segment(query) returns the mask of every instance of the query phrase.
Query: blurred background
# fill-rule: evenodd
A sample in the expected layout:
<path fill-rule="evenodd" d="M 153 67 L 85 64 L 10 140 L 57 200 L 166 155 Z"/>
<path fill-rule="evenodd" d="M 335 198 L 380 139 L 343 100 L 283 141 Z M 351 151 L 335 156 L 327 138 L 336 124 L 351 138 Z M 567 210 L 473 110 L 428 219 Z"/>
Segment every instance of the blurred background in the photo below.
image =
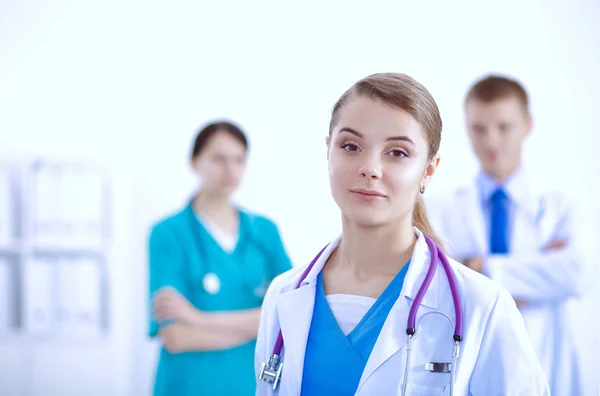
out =
<path fill-rule="evenodd" d="M 330 197 L 326 166 L 325 140 L 332 103 L 355 81 L 373 72 L 400 71 L 415 77 L 430 90 L 440 106 L 444 124 L 441 167 L 431 187 L 432 194 L 468 181 L 478 168 L 463 126 L 463 99 L 471 82 L 489 72 L 505 73 L 522 81 L 530 93 L 535 126 L 525 152 L 526 166 L 541 185 L 560 187 L 586 215 L 589 241 L 595 242 L 600 234 L 600 196 L 597 154 L 600 127 L 597 106 L 600 101 L 600 4 L 597 0 L 480 2 L 476 1 L 318 1 L 291 2 L 259 1 L 40 1 L 0 0 L 0 183 L 0 214 L 4 214 L 5 233 L 0 226 L 0 395 L 150 395 L 158 345 L 147 338 L 147 240 L 150 224 L 184 205 L 197 185 L 188 160 L 191 142 L 199 125 L 221 116 L 238 122 L 249 134 L 251 148 L 248 171 L 237 197 L 239 203 L 276 220 L 294 265 L 307 262 L 339 229 L 339 210 Z M 584 298 L 576 319 L 586 373 L 585 390 L 598 395 L 600 340 L 598 270 L 593 291 Z M 58 301 L 59 314 L 49 315 L 49 300 Z"/>

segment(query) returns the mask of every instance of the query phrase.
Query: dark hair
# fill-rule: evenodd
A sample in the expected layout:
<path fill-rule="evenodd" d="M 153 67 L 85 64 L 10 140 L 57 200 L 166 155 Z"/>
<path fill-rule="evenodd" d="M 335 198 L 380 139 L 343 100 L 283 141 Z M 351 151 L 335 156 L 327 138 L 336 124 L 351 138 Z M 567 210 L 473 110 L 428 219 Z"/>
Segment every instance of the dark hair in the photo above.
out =
<path fill-rule="evenodd" d="M 249 147 L 248 140 L 244 132 L 237 126 L 231 122 L 223 121 L 209 123 L 201 128 L 196 137 L 192 148 L 191 157 L 193 159 L 199 156 L 212 136 L 219 132 L 224 132 L 229 134 L 243 144 L 243 145 L 247 151 Z"/>
<path fill-rule="evenodd" d="M 465 104 L 472 100 L 480 101 L 485 103 L 489 103 L 501 99 L 513 97 L 517 98 L 523 106 L 525 112 L 529 113 L 529 102 L 528 95 L 525 89 L 520 83 L 513 79 L 498 75 L 489 75 L 484 78 L 476 82 L 470 89 L 466 97 Z"/>
<path fill-rule="evenodd" d="M 425 133 L 428 144 L 430 160 L 438 152 L 441 140 L 442 122 L 438 107 L 434 99 L 424 86 L 406 74 L 396 73 L 381 73 L 371 75 L 357 82 L 340 97 L 333 108 L 330 124 L 329 134 L 333 133 L 333 128 L 338 121 L 340 109 L 354 96 L 362 96 L 382 102 L 389 106 L 406 111 L 420 124 Z M 427 217 L 425 208 L 422 198 L 418 196 L 413 212 L 413 225 L 430 237 L 441 247 L 441 241 L 435 233 Z"/>

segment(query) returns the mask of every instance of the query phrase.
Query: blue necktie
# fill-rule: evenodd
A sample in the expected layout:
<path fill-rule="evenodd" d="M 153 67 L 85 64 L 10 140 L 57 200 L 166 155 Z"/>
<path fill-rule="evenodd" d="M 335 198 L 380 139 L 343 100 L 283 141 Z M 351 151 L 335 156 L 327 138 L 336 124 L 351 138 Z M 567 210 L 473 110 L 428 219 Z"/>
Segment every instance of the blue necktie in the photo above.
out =
<path fill-rule="evenodd" d="M 498 188 L 492 195 L 491 200 L 490 246 L 490 252 L 493 254 L 505 254 L 509 252 L 508 243 L 508 197 L 502 188 Z"/>

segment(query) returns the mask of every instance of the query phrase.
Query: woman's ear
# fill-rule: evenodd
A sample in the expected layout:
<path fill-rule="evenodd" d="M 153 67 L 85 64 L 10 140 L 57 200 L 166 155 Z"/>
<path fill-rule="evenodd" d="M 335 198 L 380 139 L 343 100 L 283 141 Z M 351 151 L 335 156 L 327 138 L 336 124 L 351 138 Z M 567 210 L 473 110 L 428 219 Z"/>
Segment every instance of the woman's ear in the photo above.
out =
<path fill-rule="evenodd" d="M 191 169 L 192 169 L 194 173 L 199 174 L 200 174 L 201 166 L 201 161 L 200 156 L 195 156 L 197 157 L 192 158 L 190 162 Z"/>
<path fill-rule="evenodd" d="M 431 160 L 427 166 L 425 170 L 424 176 L 421 185 L 421 189 L 425 189 L 431 181 L 436 170 L 439 165 L 440 161 L 440 157 L 439 153 L 436 153 Z"/>

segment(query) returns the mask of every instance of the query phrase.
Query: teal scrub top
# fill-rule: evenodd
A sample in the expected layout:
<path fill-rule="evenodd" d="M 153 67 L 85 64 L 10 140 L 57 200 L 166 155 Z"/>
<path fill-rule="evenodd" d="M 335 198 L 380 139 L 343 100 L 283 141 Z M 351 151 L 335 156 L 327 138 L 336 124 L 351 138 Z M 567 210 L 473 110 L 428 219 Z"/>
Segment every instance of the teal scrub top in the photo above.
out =
<path fill-rule="evenodd" d="M 265 217 L 238 210 L 240 219 L 238 243 L 232 253 L 226 252 L 203 226 L 189 204 L 184 210 L 156 224 L 150 233 L 149 246 L 150 299 L 157 290 L 166 286 L 174 288 L 191 302 L 198 309 L 204 311 L 221 311 L 250 309 L 260 307 L 268 285 L 273 278 L 292 267 L 275 224 Z M 245 344 L 225 350 L 215 351 L 187 352 L 175 354 L 169 353 L 163 346 L 161 350 L 155 379 L 154 396 L 195 396 L 223 394 L 228 395 L 249 396 L 255 394 L 256 382 L 253 363 L 256 342 L 254 340 Z M 206 274 L 215 274 L 221 286 L 216 294 L 213 290 L 204 290 L 203 281 Z M 149 336 L 157 336 L 161 325 L 150 317 Z"/>

